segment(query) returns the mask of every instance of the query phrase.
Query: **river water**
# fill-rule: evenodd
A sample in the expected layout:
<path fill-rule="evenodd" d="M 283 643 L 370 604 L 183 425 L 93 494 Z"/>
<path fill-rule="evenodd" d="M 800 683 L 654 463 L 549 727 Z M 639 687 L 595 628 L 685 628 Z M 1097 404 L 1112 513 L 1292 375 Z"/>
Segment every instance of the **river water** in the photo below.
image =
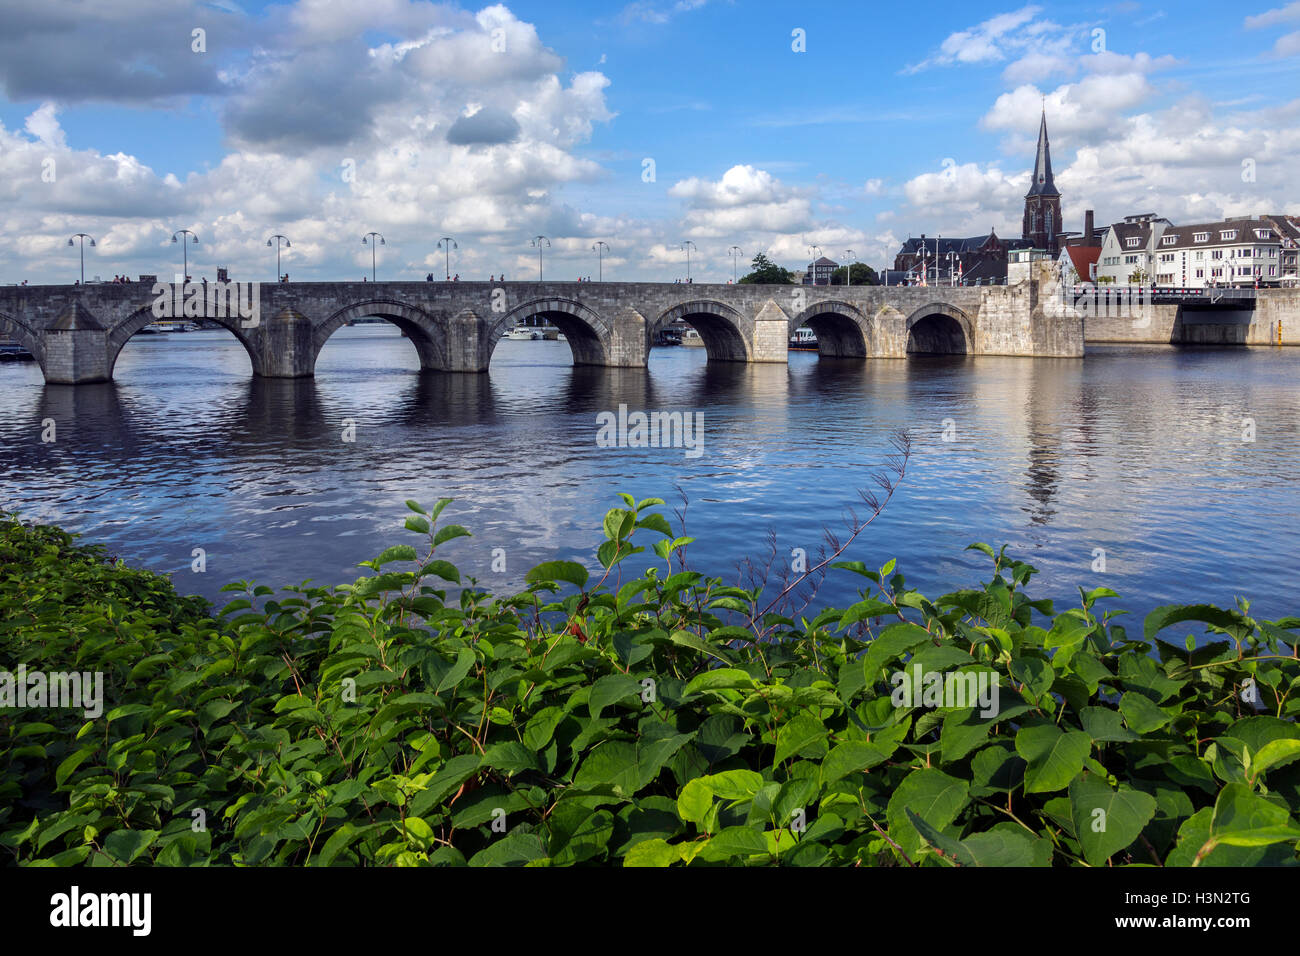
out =
<path fill-rule="evenodd" d="M 254 380 L 244 350 L 224 331 L 135 337 L 122 352 L 112 385 L 45 387 L 35 364 L 0 364 L 0 507 L 80 532 L 133 564 L 172 573 L 179 589 L 216 598 L 221 584 L 243 578 L 269 584 L 349 582 L 364 573 L 355 566 L 393 543 L 419 543 L 403 527 L 406 499 L 456 498 L 442 520 L 464 524 L 476 535 L 447 544 L 444 556 L 491 588 L 518 588 L 528 567 L 543 560 L 568 557 L 594 568 L 602 515 L 622 491 L 679 504 L 684 492 L 693 567 L 735 580 L 737 561 L 767 554 L 770 531 L 785 563 L 799 547 L 815 562 L 824 527 L 837 530 L 890 452 L 890 436 L 905 428 L 913 441 L 907 474 L 890 504 L 845 555 L 878 566 L 890 558 L 927 595 L 979 584 L 989 563 L 968 544 L 985 541 L 1040 568 L 1033 591 L 1069 605 L 1080 587 L 1110 586 L 1135 617 L 1171 602 L 1228 604 L 1245 594 L 1264 617 L 1300 612 L 1296 589 L 1300 534 L 1300 350 L 1092 347 L 1084 360 L 944 356 L 856 362 L 791 352 L 789 365 L 707 364 L 702 348 L 655 348 L 648 370 L 574 368 L 565 342 L 501 341 L 487 375 L 420 375 L 414 347 L 387 324 L 340 329 L 321 354 L 314 381 Z M 700 412 L 705 432 L 698 458 L 681 448 L 608 448 L 597 444 L 597 414 L 629 410 Z M 857 577 L 838 571 L 822 587 L 818 603 L 852 601 Z M 206 571 L 190 570 L 195 547 L 206 551 Z M 55 441 L 41 442 L 47 418 L 55 422 Z"/>

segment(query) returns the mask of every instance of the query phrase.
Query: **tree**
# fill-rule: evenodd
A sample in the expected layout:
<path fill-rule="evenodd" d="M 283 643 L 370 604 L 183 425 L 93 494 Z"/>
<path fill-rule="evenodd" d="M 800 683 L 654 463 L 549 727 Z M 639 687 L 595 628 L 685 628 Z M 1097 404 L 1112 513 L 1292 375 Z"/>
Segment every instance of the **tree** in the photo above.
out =
<path fill-rule="evenodd" d="M 793 273 L 774 263 L 762 253 L 758 253 L 752 260 L 752 271 L 739 279 L 739 283 L 758 284 L 792 284 L 794 278 Z"/>
<path fill-rule="evenodd" d="M 831 273 L 830 285 L 844 285 L 848 269 L 851 268 L 851 285 L 875 285 L 880 284 L 879 277 L 873 268 L 864 263 L 857 262 L 848 267 L 843 266 L 836 269 Z"/>
<path fill-rule="evenodd" d="M 1128 280 L 1130 284 L 1144 284 L 1149 280 L 1150 276 L 1146 271 L 1139 267 L 1130 275 Z"/>

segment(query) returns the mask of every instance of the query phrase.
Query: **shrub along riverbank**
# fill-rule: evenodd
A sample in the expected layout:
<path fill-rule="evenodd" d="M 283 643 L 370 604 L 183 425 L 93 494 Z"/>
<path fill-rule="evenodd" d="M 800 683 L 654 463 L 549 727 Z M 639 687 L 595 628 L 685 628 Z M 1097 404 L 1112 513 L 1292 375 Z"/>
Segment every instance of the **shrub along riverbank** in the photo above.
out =
<path fill-rule="evenodd" d="M 201 599 L 177 596 L 167 578 L 126 567 L 60 530 L 0 519 L 0 664 L 13 694 L 18 673 L 80 672 L 102 672 L 103 713 L 36 705 L 0 707 L 0 853 L 9 863 L 83 864 L 494 865 L 1252 865 L 1296 863 L 1300 793 L 1300 664 L 1295 649 L 1300 620 L 1256 621 L 1242 608 L 1161 607 L 1128 634 L 1104 589 L 1082 594 L 1079 607 L 1059 611 L 1025 592 L 1034 569 L 983 546 L 993 570 L 983 586 L 928 598 L 907 587 L 902 574 L 844 560 L 829 573 L 859 576 L 861 601 L 797 619 L 766 611 L 760 590 L 726 586 L 684 569 L 686 546 L 652 502 L 630 500 L 606 516 L 599 577 L 575 562 L 547 562 L 529 573 L 526 593 L 500 598 L 462 580 L 436 549 L 467 531 L 414 504 L 406 525 L 424 544 L 388 548 L 355 584 L 330 588 L 231 587 L 243 593 L 217 615 Z M 643 575 L 619 581 L 620 561 L 643 545 L 663 561 Z"/>

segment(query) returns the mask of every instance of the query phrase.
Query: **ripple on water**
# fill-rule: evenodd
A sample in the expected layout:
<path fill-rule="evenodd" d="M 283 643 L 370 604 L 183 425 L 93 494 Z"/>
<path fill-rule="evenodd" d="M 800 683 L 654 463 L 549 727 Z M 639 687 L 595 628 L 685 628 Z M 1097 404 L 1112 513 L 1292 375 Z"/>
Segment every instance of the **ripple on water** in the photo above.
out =
<path fill-rule="evenodd" d="M 475 532 L 448 545 L 446 555 L 489 586 L 518 587 L 531 563 L 558 556 L 592 562 L 602 514 L 622 491 L 681 507 L 681 488 L 697 566 L 732 578 L 744 557 L 766 558 L 770 531 L 783 562 L 797 546 L 816 555 L 826 527 L 843 536 L 849 509 L 867 512 L 858 495 L 891 452 L 890 437 L 901 428 L 914 437 L 908 475 L 884 514 L 860 538 L 851 555 L 877 565 L 896 557 L 910 584 L 935 593 L 975 584 L 988 568 L 984 556 L 963 549 L 974 540 L 1002 546 L 1041 569 L 1038 590 L 1070 604 L 1078 587 L 1110 586 L 1139 615 L 1161 603 L 1252 597 L 1260 615 L 1294 613 L 1300 506 L 1294 472 L 1300 449 L 1300 354 L 1293 350 L 1192 350 L 1103 347 L 1081 361 L 973 358 L 844 362 L 797 353 L 788 366 L 707 365 L 702 349 L 656 349 L 647 371 L 573 368 L 564 342 L 501 342 L 487 376 L 421 375 L 412 345 L 387 327 L 341 328 L 321 355 L 315 380 L 254 381 L 243 349 L 224 332 L 142 338 L 123 350 L 115 384 L 47 390 L 33 365 L 0 365 L 0 500 L 29 517 L 83 531 L 128 560 L 176 574 L 179 587 L 216 598 L 221 584 L 243 577 L 274 583 L 353 580 L 357 562 L 404 538 L 405 500 L 457 499 L 445 515 Z M 691 459 L 680 449 L 598 448 L 595 415 L 619 407 L 702 413 L 705 454 Z M 820 591 L 822 600 L 851 601 L 857 583 L 834 578 Z M 59 421 L 58 443 L 40 444 L 40 421 Z M 208 553 L 207 574 L 189 572 L 195 546 Z M 506 549 L 507 572 L 492 572 L 493 548 Z M 1096 549 L 1106 553 L 1106 573 L 1092 571 Z M 356 441 L 342 441 L 346 419 L 356 423 Z M 1255 422 L 1255 441 L 1242 441 L 1246 418 Z"/>

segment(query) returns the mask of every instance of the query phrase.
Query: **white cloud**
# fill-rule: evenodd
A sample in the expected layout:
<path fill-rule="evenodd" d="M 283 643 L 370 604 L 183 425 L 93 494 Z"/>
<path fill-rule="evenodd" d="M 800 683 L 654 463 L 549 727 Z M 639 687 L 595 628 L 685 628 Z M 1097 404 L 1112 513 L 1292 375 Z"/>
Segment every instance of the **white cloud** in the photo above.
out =
<path fill-rule="evenodd" d="M 1032 23 L 1042 7 L 1030 5 L 1013 12 L 997 15 L 973 27 L 950 34 L 942 43 L 938 51 L 925 60 L 908 67 L 904 72 L 913 73 L 936 66 L 989 63 L 1006 59 L 1009 51 L 1023 49 L 1030 41 L 1029 37 L 1039 35 L 1041 31 L 1029 31 L 1021 29 Z"/>

